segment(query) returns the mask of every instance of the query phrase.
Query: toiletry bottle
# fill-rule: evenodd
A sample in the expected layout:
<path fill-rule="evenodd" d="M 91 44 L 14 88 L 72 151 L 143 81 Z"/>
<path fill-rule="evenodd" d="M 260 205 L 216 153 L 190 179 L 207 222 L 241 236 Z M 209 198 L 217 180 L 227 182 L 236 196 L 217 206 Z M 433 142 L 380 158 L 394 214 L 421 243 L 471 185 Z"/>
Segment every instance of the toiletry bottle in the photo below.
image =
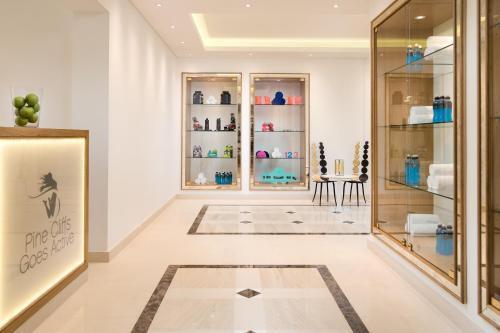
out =
<path fill-rule="evenodd" d="M 452 116 L 453 111 L 452 110 L 452 102 L 450 97 L 448 96 L 446 96 L 445 118 L 444 121 L 449 122 L 451 122 L 453 117 Z"/>
<path fill-rule="evenodd" d="M 232 172 L 229 172 L 229 179 L 228 184 L 232 184 L 233 182 L 233 177 Z"/>
<path fill-rule="evenodd" d="M 413 52 L 411 44 L 410 46 L 409 44 L 406 50 L 406 64 L 410 64 L 412 62 Z"/>
<path fill-rule="evenodd" d="M 413 164 L 414 170 L 413 174 L 414 178 L 413 181 L 413 185 L 418 186 L 420 185 L 420 165 L 419 156 L 417 155 L 413 155 Z"/>
<path fill-rule="evenodd" d="M 437 122 L 438 116 L 437 111 L 438 105 L 438 101 L 437 97 L 434 97 L 432 107 L 433 105 L 433 122 Z"/>
<path fill-rule="evenodd" d="M 409 184 L 410 182 L 410 155 L 406 155 L 405 164 L 405 184 Z"/>
<path fill-rule="evenodd" d="M 205 126 L 204 130 L 207 131 L 209 131 L 210 130 L 209 125 L 209 120 L 207 117 L 205 120 Z"/>
<path fill-rule="evenodd" d="M 220 176 L 219 172 L 216 172 L 215 175 L 215 182 L 216 184 L 220 184 Z"/>

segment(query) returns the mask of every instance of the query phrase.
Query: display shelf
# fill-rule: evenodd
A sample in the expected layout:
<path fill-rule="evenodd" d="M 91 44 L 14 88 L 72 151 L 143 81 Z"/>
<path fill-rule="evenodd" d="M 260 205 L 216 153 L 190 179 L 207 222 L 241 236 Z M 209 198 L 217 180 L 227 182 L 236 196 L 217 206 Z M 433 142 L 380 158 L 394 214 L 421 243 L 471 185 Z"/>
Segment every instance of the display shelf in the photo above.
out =
<path fill-rule="evenodd" d="M 392 249 L 416 266 L 457 298 L 464 300 L 464 287 L 465 273 L 457 269 L 465 263 L 463 238 L 464 222 L 464 173 L 463 163 L 465 140 L 463 108 L 463 39 L 458 32 L 462 21 L 461 0 L 452 0 L 443 2 L 412 0 L 396 0 L 372 22 L 372 65 L 372 119 L 373 175 L 372 179 L 373 233 Z M 425 214 L 429 217 L 410 217 L 432 228 L 436 220 L 452 227 L 453 237 L 446 238 L 449 252 L 444 255 L 441 247 L 443 237 L 431 234 L 415 237 L 405 232 L 405 226 L 410 214 Z M 452 110 L 453 121 L 432 122 L 435 106 Z M 427 182 L 440 184 L 441 191 L 427 186 Z"/>
<path fill-rule="evenodd" d="M 183 126 L 182 135 L 182 190 L 197 190 L 201 189 L 212 190 L 226 189 L 231 190 L 241 189 L 241 179 L 240 175 L 241 161 L 240 157 L 241 145 L 241 73 L 182 73 L 182 122 Z M 234 184 L 213 184 L 217 172 L 231 174 Z M 216 150 L 220 156 L 214 157 L 206 156 L 209 150 Z M 230 149 L 234 157 L 223 157 L 225 149 Z M 208 131 L 204 131 L 205 119 L 208 119 L 210 127 Z M 216 130 L 219 119 L 222 130 Z M 205 104 L 207 100 L 214 100 L 215 103 Z M 196 158 L 197 153 L 204 156 Z M 205 103 L 197 103 L 202 99 Z M 201 126 L 202 130 L 194 129 Z M 232 130 L 223 130 L 225 128 Z"/>
<path fill-rule="evenodd" d="M 384 75 L 401 74 L 430 74 L 434 75 L 453 74 L 454 70 L 453 51 L 454 44 L 450 44 L 435 51 L 425 56 L 420 59 L 407 64 L 401 65 L 384 73 Z"/>
<path fill-rule="evenodd" d="M 404 186 L 407 188 L 411 189 L 425 192 L 444 198 L 451 200 L 453 200 L 454 199 L 452 194 L 430 190 L 427 185 L 418 185 L 418 186 L 405 183 L 404 180 L 395 178 L 380 177 L 383 179 L 390 182 L 400 185 Z"/>
<path fill-rule="evenodd" d="M 438 122 L 426 123 L 406 124 L 400 124 L 396 125 L 396 124 L 384 125 L 380 125 L 377 127 L 382 128 L 395 128 L 399 129 L 414 128 L 426 127 L 439 128 L 448 128 L 453 127 L 453 121 L 449 121 L 451 122 Z"/>
<path fill-rule="evenodd" d="M 267 100 L 268 96 L 272 99 L 280 98 L 280 91 L 283 95 L 286 104 L 269 104 L 251 103 L 251 132 L 250 136 L 251 144 L 251 167 L 250 190 L 307 190 L 309 186 L 309 178 L 308 174 L 309 162 L 309 74 L 250 74 L 250 83 L 251 101 Z M 270 153 L 277 148 L 283 154 L 290 151 L 300 158 L 256 158 L 256 151 L 266 151 Z M 303 103 L 287 104 L 288 100 L 297 100 Z M 290 181 L 274 185 L 273 181 L 278 183 L 283 179 L 290 179 Z M 264 130 L 273 126 L 277 130 L 271 131 Z"/>
<path fill-rule="evenodd" d="M 480 22 L 480 58 L 480 118 L 478 131 L 480 135 L 480 144 L 479 148 L 480 154 L 480 200 L 479 204 L 480 218 L 480 223 L 478 223 L 480 259 L 478 266 L 480 274 L 479 281 L 485 282 L 478 285 L 480 291 L 479 294 L 480 314 L 498 330 L 500 330 L 500 197 L 500 146 L 498 142 L 500 135 L 500 100 L 498 90 L 500 83 L 500 15 L 500 2 L 496 0 L 479 0 L 480 9 L 478 21 Z"/>

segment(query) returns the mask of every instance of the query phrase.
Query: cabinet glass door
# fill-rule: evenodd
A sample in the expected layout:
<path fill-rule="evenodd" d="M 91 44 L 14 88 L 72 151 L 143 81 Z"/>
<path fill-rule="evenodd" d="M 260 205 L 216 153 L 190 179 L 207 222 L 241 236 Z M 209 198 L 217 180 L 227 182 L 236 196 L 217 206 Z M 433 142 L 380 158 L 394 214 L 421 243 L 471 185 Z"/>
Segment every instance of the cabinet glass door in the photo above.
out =
<path fill-rule="evenodd" d="M 373 202 L 374 208 L 374 232 L 389 245 L 458 297 L 463 297 L 461 246 L 462 231 L 461 176 L 461 143 L 462 123 L 457 81 L 457 67 L 455 60 L 461 45 L 455 36 L 459 1 L 415 1 L 396 1 L 379 17 L 373 22 L 374 43 L 372 53 L 374 62 L 373 89 L 374 104 L 373 117 L 374 126 L 373 137 L 375 154 Z"/>

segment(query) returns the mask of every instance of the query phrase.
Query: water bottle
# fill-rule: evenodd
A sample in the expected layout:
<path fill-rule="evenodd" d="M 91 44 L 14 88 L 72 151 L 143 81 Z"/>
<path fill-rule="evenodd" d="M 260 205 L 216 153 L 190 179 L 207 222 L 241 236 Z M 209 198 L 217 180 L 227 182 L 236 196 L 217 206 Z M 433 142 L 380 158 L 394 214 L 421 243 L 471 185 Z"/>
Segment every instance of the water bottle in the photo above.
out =
<path fill-rule="evenodd" d="M 438 98 L 436 97 L 434 97 L 432 107 L 433 105 L 433 122 L 438 122 Z"/>
<path fill-rule="evenodd" d="M 445 101 L 445 110 L 444 121 L 447 122 L 452 122 L 452 102 L 450 97 L 448 96 L 446 96 Z"/>
<path fill-rule="evenodd" d="M 413 54 L 412 48 L 409 44 L 406 50 L 406 59 L 405 63 L 408 64 L 410 64 L 412 60 Z"/>
<path fill-rule="evenodd" d="M 233 182 L 233 177 L 232 172 L 229 172 L 228 180 L 228 184 L 232 184 Z"/>
<path fill-rule="evenodd" d="M 405 161 L 405 184 L 409 184 L 410 182 L 410 155 L 407 155 Z"/>
<path fill-rule="evenodd" d="M 417 155 L 413 155 L 413 169 L 414 167 L 413 176 L 413 185 L 415 186 L 419 186 L 420 184 L 420 167 L 419 156 Z"/>
<path fill-rule="evenodd" d="M 216 184 L 220 184 L 220 174 L 221 173 L 217 172 L 215 174 L 215 182 Z"/>

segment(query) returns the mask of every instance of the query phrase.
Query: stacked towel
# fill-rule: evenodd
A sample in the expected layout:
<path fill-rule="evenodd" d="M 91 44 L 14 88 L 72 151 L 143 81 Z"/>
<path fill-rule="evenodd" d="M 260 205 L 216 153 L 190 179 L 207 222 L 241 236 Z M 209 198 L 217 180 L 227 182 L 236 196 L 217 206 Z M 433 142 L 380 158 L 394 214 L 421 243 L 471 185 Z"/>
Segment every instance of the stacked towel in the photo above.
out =
<path fill-rule="evenodd" d="M 453 193 L 454 187 L 454 169 L 453 164 L 431 164 L 429 167 L 429 175 L 427 179 L 427 183 L 429 190 L 438 192 L 443 193 Z"/>
<path fill-rule="evenodd" d="M 453 36 L 431 36 L 427 38 L 426 47 L 424 54 L 424 56 L 426 56 L 438 50 L 454 44 L 454 40 Z M 449 52 L 453 53 L 453 47 L 451 47 L 445 50 Z M 442 55 L 445 56 L 447 55 Z"/>
<path fill-rule="evenodd" d="M 408 123 L 410 124 L 431 123 L 433 122 L 433 107 L 431 106 L 412 106 L 410 109 L 410 114 L 408 119 Z"/>
<path fill-rule="evenodd" d="M 423 235 L 431 235 L 429 234 L 435 235 L 436 233 L 437 227 L 440 223 L 440 219 L 438 215 L 432 214 L 407 214 L 407 222 L 405 226 L 406 232 L 414 236 Z"/>

